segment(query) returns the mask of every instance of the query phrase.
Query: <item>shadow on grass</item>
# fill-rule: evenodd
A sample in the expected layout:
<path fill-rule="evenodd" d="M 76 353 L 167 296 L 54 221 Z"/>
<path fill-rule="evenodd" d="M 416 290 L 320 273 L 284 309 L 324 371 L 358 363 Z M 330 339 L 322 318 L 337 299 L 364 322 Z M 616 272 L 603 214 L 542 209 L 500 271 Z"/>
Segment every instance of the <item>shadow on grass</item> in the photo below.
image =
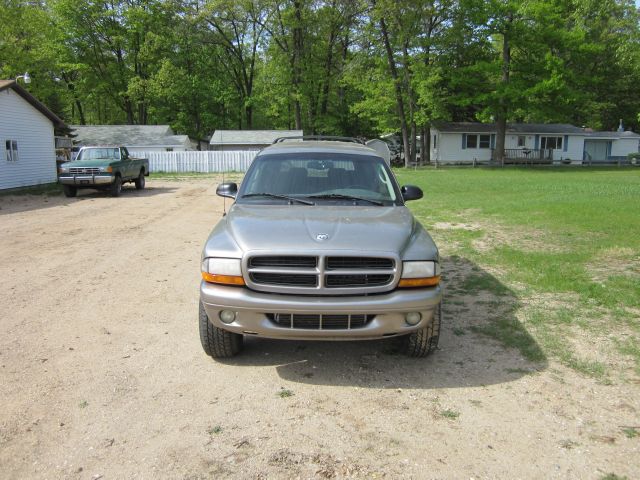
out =
<path fill-rule="evenodd" d="M 60 187 L 56 184 L 52 184 L 53 186 L 46 189 L 26 189 L 18 191 L 9 192 L 0 196 L 0 215 L 25 212 L 59 206 L 66 206 L 89 199 L 110 198 L 109 193 L 103 190 L 85 189 L 79 190 L 76 198 L 68 198 L 63 195 Z M 129 198 L 147 197 L 174 192 L 177 189 L 166 187 L 156 187 L 148 184 L 144 190 L 136 190 L 134 186 L 124 185 L 122 191 L 121 197 L 113 200 L 120 201 Z"/>
<path fill-rule="evenodd" d="M 438 351 L 424 359 L 409 358 L 393 352 L 397 339 L 354 342 L 280 341 L 251 337 L 245 339 L 245 350 L 240 356 L 222 362 L 234 366 L 275 366 L 280 377 L 287 381 L 319 385 L 352 386 L 363 388 L 415 388 L 419 389 L 472 387 L 509 382 L 546 368 L 547 360 L 539 346 L 514 316 L 519 304 L 514 294 L 494 277 L 468 260 L 460 257 L 443 258 L 445 297 L 443 304 L 443 328 Z"/>

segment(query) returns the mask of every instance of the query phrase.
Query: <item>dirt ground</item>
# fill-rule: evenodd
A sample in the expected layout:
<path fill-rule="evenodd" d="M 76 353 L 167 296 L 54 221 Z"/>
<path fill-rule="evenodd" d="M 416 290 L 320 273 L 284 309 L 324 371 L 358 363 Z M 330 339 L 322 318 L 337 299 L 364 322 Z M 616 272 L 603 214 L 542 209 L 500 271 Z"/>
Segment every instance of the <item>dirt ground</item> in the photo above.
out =
<path fill-rule="evenodd" d="M 627 427 L 640 427 L 640 385 L 631 382 L 602 385 L 552 361 L 531 365 L 518 353 L 467 329 L 501 310 L 496 300 L 482 295 L 469 297 L 453 288 L 473 265 L 460 258 L 446 260 L 448 296 L 443 311 L 445 325 L 439 351 L 427 359 L 409 359 L 394 354 L 385 341 L 349 343 L 271 341 L 249 338 L 243 356 L 219 363 L 205 356 L 199 343 L 197 319 L 200 250 L 205 239 L 222 212 L 222 200 L 215 196 L 216 178 L 175 181 L 151 179 L 142 193 L 128 186 L 119 199 L 89 190 L 75 199 L 41 196 L 0 196 L 0 478 L 44 478 L 114 479 L 135 478 L 560 478 L 597 479 L 609 474 L 640 478 L 640 438 L 631 436 Z"/>

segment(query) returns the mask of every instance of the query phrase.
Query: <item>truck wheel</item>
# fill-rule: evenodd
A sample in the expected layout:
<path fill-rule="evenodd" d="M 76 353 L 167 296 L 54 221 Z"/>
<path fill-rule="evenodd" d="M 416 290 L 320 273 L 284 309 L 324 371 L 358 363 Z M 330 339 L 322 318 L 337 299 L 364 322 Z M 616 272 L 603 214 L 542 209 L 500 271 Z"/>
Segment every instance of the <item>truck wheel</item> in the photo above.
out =
<path fill-rule="evenodd" d="M 431 323 L 427 326 L 403 337 L 401 347 L 401 352 L 411 357 L 424 357 L 435 351 L 438 345 L 440 328 L 441 328 L 441 304 L 439 304 L 434 313 L 434 317 Z"/>
<path fill-rule="evenodd" d="M 145 188 L 145 177 L 144 172 L 142 169 L 137 179 L 134 181 L 136 189 L 141 190 Z"/>
<path fill-rule="evenodd" d="M 243 346 L 243 336 L 241 335 L 218 328 L 211 324 L 201 301 L 199 307 L 199 327 L 201 343 L 206 354 L 214 358 L 226 358 L 234 356 L 242 350 Z"/>
<path fill-rule="evenodd" d="M 122 180 L 121 178 L 118 174 L 115 178 L 113 183 L 111 184 L 110 191 L 111 196 L 116 197 L 120 196 L 122 188 Z"/>
<path fill-rule="evenodd" d="M 77 188 L 73 186 L 67 185 L 63 185 L 63 189 L 64 193 L 65 196 L 71 198 L 76 197 L 77 193 Z"/>

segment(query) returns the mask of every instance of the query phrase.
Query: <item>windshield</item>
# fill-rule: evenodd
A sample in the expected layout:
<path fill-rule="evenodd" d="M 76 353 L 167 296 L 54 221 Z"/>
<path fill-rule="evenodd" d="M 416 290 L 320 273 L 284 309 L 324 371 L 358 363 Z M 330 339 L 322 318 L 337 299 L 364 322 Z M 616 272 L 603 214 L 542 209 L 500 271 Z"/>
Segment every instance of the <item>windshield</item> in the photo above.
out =
<path fill-rule="evenodd" d="M 401 197 L 396 183 L 388 167 L 381 158 L 374 156 L 355 155 L 338 153 L 304 153 L 258 155 L 244 178 L 238 197 L 239 202 L 282 203 L 282 199 L 278 199 L 273 196 L 278 195 L 311 200 L 315 203 L 355 203 L 365 205 L 392 205 L 401 204 Z"/>
<path fill-rule="evenodd" d="M 120 155 L 119 148 L 89 148 L 81 150 L 75 160 L 107 159 L 114 160 L 120 160 Z"/>

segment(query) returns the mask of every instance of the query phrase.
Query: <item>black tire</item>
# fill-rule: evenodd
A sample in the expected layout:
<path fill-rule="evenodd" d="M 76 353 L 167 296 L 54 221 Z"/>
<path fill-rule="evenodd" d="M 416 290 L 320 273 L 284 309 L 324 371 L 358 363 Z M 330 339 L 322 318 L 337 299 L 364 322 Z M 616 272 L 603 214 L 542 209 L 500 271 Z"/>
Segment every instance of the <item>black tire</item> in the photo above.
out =
<path fill-rule="evenodd" d="M 400 351 L 410 357 L 425 357 L 437 349 L 441 324 L 441 304 L 439 304 L 434 313 L 433 321 L 427 326 L 410 334 L 403 337 Z"/>
<path fill-rule="evenodd" d="M 116 197 L 120 196 L 122 189 L 122 180 L 120 176 L 116 174 L 114 181 L 111 185 L 110 189 L 110 193 L 112 197 Z"/>
<path fill-rule="evenodd" d="M 63 190 L 66 197 L 72 198 L 77 196 L 77 188 L 73 186 L 67 185 L 63 185 Z"/>
<path fill-rule="evenodd" d="M 203 305 L 200 301 L 199 308 L 199 327 L 201 343 L 206 354 L 214 358 L 227 358 L 232 357 L 239 353 L 243 347 L 243 336 L 214 326 L 209 320 Z"/>
<path fill-rule="evenodd" d="M 136 190 L 141 190 L 145 188 L 145 179 L 144 170 L 141 170 L 139 175 L 135 181 L 134 180 L 135 186 Z"/>

